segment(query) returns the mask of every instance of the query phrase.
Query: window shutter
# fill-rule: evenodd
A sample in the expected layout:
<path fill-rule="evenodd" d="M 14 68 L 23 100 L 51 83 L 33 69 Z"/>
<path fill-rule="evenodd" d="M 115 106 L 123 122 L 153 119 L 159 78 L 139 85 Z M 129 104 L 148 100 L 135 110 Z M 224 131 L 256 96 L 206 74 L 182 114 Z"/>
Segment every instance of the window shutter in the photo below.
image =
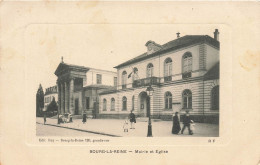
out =
<path fill-rule="evenodd" d="M 168 76 L 168 66 L 167 62 L 164 66 L 164 75 L 165 77 Z"/>
<path fill-rule="evenodd" d="M 169 63 L 169 74 L 167 75 L 171 76 L 172 74 L 172 63 Z"/>
<path fill-rule="evenodd" d="M 183 108 L 187 108 L 187 98 L 188 97 L 184 96 L 183 104 Z"/>
<path fill-rule="evenodd" d="M 169 109 L 172 109 L 172 97 L 170 97 L 169 100 Z"/>
<path fill-rule="evenodd" d="M 191 95 L 188 99 L 189 103 L 188 101 L 188 108 L 192 108 L 192 98 Z"/>
<path fill-rule="evenodd" d="M 165 109 L 168 109 L 168 98 L 166 96 L 165 101 Z"/>

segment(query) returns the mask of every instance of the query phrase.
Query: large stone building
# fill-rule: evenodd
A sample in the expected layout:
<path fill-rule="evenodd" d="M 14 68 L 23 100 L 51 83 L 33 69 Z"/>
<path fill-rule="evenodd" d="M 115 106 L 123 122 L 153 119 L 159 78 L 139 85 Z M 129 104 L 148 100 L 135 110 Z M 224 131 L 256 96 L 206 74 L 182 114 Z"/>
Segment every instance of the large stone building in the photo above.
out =
<path fill-rule="evenodd" d="M 69 113 L 73 115 L 82 115 L 82 113 L 86 113 L 89 115 L 97 115 L 99 111 L 98 110 L 99 97 L 98 96 L 99 93 L 105 90 L 112 89 L 117 85 L 117 76 L 115 72 L 108 71 L 81 66 L 73 65 L 65 63 L 64 64 L 63 59 L 55 71 L 55 75 L 58 77 L 57 82 L 58 92 L 59 110 L 59 114 Z"/>
<path fill-rule="evenodd" d="M 58 99 L 58 95 L 57 86 L 52 86 L 50 87 L 49 87 L 45 89 L 44 100 L 44 111 L 46 111 L 48 106 L 52 101 L 54 98 L 57 103 Z"/>
<path fill-rule="evenodd" d="M 148 41 L 145 45 L 148 51 L 140 55 L 115 67 L 117 70 L 118 84 L 116 89 L 109 90 L 99 93 L 100 102 L 99 107 L 99 117 L 115 118 L 122 117 L 126 117 L 132 109 L 136 115 L 144 117 L 148 115 L 147 108 L 147 104 L 151 109 L 150 113 L 152 118 L 158 118 L 169 119 L 173 113 L 178 111 L 182 115 L 188 110 L 195 121 L 218 122 L 219 118 L 219 54 L 220 44 L 218 40 L 219 36 L 217 28 L 214 33 L 214 38 L 207 35 L 188 35 L 181 37 L 177 33 L 177 39 L 161 45 L 152 41 Z M 149 85 L 155 90 L 151 97 L 149 106 L 147 103 L 147 94 L 146 90 Z"/>

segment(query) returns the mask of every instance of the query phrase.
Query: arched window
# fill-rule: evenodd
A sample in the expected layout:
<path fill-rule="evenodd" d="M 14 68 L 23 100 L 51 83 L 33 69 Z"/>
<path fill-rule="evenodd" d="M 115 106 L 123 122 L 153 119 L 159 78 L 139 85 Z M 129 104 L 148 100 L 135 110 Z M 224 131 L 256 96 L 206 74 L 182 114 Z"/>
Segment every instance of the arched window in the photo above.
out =
<path fill-rule="evenodd" d="M 133 76 L 132 77 L 133 81 L 137 80 L 138 78 L 138 69 L 135 67 L 133 70 Z"/>
<path fill-rule="evenodd" d="M 166 92 L 165 95 L 165 109 L 172 109 L 172 96 L 171 92 Z"/>
<path fill-rule="evenodd" d="M 124 96 L 122 99 L 122 110 L 127 110 L 127 98 Z"/>
<path fill-rule="evenodd" d="M 147 77 L 153 77 L 153 68 L 154 68 L 152 63 L 149 63 L 147 66 Z"/>
<path fill-rule="evenodd" d="M 122 87 L 123 89 L 126 88 L 127 80 L 127 73 L 128 72 L 124 71 L 122 73 Z"/>
<path fill-rule="evenodd" d="M 135 97 L 133 95 L 132 97 L 132 110 L 134 110 L 134 101 Z"/>
<path fill-rule="evenodd" d="M 183 108 L 186 109 L 191 109 L 192 107 L 192 94 L 190 90 L 186 89 L 185 91 L 184 89 L 183 96 Z"/>
<path fill-rule="evenodd" d="M 216 86 L 212 88 L 211 95 L 211 109 L 214 110 L 218 110 L 219 108 L 219 86 Z"/>
<path fill-rule="evenodd" d="M 111 111 L 114 111 L 115 109 L 115 99 L 113 98 L 111 98 Z"/>
<path fill-rule="evenodd" d="M 167 77 L 172 75 L 172 59 L 171 58 L 167 58 L 164 62 L 164 77 Z"/>
<path fill-rule="evenodd" d="M 103 99 L 103 111 L 106 111 L 107 109 L 107 103 L 106 99 Z"/>
<path fill-rule="evenodd" d="M 186 52 L 183 56 L 182 62 L 182 66 L 183 78 L 186 78 L 191 77 L 192 65 L 192 54 L 190 52 Z"/>

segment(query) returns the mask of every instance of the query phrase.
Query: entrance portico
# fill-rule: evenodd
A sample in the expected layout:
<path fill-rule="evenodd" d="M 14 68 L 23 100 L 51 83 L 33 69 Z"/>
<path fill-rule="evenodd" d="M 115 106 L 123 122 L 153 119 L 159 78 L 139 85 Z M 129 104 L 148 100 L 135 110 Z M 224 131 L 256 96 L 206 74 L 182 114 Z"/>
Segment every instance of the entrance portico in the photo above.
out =
<path fill-rule="evenodd" d="M 74 103 L 79 103 L 79 98 L 83 98 L 78 96 L 82 95 L 83 84 L 85 84 L 86 78 L 86 73 L 89 69 L 89 68 L 81 66 L 77 66 L 68 64 L 66 64 L 62 61 L 57 68 L 55 72 L 55 74 L 58 78 L 56 83 L 57 83 L 58 90 L 59 114 L 69 113 L 74 115 L 75 114 L 80 114 L 81 111 L 82 113 L 82 108 L 80 109 L 79 105 L 74 105 Z M 75 112 L 75 107 L 77 108 Z"/>

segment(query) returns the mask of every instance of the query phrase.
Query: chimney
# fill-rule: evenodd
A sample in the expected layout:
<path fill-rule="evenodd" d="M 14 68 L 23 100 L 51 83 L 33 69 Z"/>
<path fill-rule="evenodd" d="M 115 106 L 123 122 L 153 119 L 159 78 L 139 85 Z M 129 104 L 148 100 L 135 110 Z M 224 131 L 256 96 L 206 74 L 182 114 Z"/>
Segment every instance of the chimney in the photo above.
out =
<path fill-rule="evenodd" d="M 177 34 L 177 38 L 180 38 L 180 33 L 178 32 L 179 33 L 175 33 Z"/>
<path fill-rule="evenodd" d="M 214 35 L 214 39 L 218 41 L 219 41 L 219 33 L 218 29 L 215 29 Z"/>

